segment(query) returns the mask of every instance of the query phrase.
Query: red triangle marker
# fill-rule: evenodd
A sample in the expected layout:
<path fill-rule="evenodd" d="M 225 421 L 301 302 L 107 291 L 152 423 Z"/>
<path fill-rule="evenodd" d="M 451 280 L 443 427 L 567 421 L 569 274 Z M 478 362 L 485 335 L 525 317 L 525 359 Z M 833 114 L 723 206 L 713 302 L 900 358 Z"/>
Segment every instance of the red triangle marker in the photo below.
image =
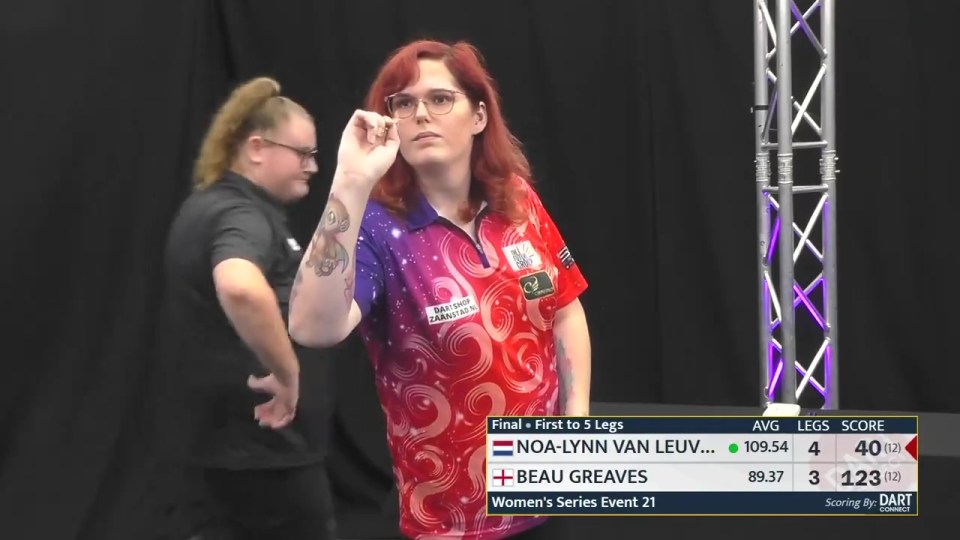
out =
<path fill-rule="evenodd" d="M 906 452 L 910 454 L 917 461 L 917 440 L 918 436 L 914 436 L 912 439 L 905 447 Z"/>

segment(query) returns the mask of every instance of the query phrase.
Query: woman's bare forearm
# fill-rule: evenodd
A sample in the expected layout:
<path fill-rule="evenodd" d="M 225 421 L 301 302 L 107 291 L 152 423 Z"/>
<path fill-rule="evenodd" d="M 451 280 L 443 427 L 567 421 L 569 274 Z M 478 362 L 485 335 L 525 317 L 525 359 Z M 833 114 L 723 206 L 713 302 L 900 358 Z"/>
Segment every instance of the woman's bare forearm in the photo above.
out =
<path fill-rule="evenodd" d="M 291 294 L 289 313 L 289 332 L 294 340 L 306 346 L 329 346 L 341 342 L 358 322 L 351 312 L 355 309 L 353 299 L 356 269 L 355 257 L 360 225 L 370 192 L 365 182 L 356 181 L 345 174 L 338 172 L 334 177 L 327 203 L 317 228 L 301 262 Z"/>

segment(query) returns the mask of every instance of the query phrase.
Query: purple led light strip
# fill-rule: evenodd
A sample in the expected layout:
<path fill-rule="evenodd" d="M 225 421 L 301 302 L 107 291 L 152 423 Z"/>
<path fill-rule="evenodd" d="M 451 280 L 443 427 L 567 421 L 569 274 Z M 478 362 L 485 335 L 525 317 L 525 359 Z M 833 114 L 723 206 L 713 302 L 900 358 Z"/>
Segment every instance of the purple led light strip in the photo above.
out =
<path fill-rule="evenodd" d="M 794 281 L 793 287 L 795 294 L 793 304 L 794 309 L 802 302 L 821 329 L 826 329 L 826 325 L 822 316 L 807 296 L 819 285 L 824 285 L 822 291 L 825 297 L 827 293 L 826 281 L 821 276 L 808 286 L 806 292 Z M 773 376 L 772 382 L 769 386 L 768 399 L 774 399 L 783 369 L 783 359 L 775 360 L 775 353 L 776 345 L 771 342 L 768 357 L 768 373 L 776 360 L 777 366 Z M 830 372 L 832 362 L 831 347 L 828 343 L 825 352 L 825 364 L 824 368 L 825 380 L 825 385 L 821 385 L 812 375 L 808 381 L 826 400 L 826 388 L 831 385 Z M 768 245 L 767 260 L 772 261 L 773 255 L 779 235 L 781 221 L 778 214 Z M 796 368 L 801 377 L 806 377 L 807 370 L 797 363 Z M 769 287 L 764 287 L 764 298 L 767 306 L 770 301 Z M 771 334 L 780 324 L 781 320 L 779 318 L 771 324 Z"/>
<path fill-rule="evenodd" d="M 782 373 L 783 365 L 783 361 L 779 359 L 773 379 L 773 383 L 770 387 L 768 394 L 768 399 L 773 399 L 777 389 L 777 386 L 780 382 L 780 377 Z M 826 399 L 826 390 L 825 386 L 820 384 L 816 379 L 811 376 L 808 382 L 813 387 Z M 796 368 L 801 377 L 801 378 L 806 376 L 807 372 L 798 362 Z M 830 348 L 828 345 L 826 352 L 827 358 L 829 358 L 830 352 Z M 773 357 L 771 352 L 771 362 Z"/>

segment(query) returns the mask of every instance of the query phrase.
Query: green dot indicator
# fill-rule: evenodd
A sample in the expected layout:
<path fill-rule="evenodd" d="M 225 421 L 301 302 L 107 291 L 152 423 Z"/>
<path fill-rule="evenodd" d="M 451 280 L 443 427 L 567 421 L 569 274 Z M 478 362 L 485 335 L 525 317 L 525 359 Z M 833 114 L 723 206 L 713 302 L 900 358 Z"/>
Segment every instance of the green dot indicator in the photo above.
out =
<path fill-rule="evenodd" d="M 735 443 L 733 443 L 729 445 L 729 452 L 733 454 L 737 453 L 739 450 L 739 446 Z"/>

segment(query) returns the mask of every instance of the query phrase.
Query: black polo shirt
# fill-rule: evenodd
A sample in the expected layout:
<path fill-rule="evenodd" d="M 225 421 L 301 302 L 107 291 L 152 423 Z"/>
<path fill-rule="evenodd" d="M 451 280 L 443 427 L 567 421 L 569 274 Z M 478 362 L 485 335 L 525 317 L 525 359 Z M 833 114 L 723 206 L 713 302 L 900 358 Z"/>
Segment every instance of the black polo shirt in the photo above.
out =
<path fill-rule="evenodd" d="M 165 254 L 167 298 L 166 311 L 165 347 L 185 383 L 185 403 L 188 417 L 192 461 L 201 465 L 230 468 L 267 468 L 296 466 L 320 461 L 325 457 L 332 406 L 331 353 L 293 344 L 301 365 L 301 395 L 296 418 L 288 427 L 278 430 L 260 427 L 253 417 L 255 405 L 270 399 L 247 388 L 248 375 L 264 376 L 267 372 L 233 328 L 217 299 L 212 272 L 217 264 L 232 257 L 251 261 L 260 268 L 276 294 L 286 324 L 289 295 L 303 252 L 289 230 L 283 205 L 249 179 L 231 172 L 218 182 L 191 194 L 182 205 L 170 229 Z"/>

